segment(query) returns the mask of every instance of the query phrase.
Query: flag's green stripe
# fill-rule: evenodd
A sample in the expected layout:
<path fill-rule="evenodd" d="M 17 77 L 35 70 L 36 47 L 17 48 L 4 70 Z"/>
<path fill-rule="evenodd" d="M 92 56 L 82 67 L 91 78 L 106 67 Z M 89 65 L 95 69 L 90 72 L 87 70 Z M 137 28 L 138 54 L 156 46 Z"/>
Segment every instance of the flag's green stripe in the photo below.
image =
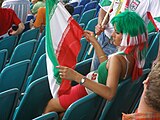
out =
<path fill-rule="evenodd" d="M 57 70 L 56 66 L 59 65 L 56 57 L 54 53 L 54 50 L 52 44 L 52 40 L 50 32 L 50 17 L 51 13 L 53 15 L 54 10 L 55 11 L 58 1 L 56 0 L 46 0 L 46 22 L 47 20 L 46 25 L 46 50 L 50 59 L 52 63 L 53 64 L 54 64 L 53 68 L 54 76 L 59 84 L 60 82 L 61 84 L 61 79 L 58 73 L 58 68 Z"/>

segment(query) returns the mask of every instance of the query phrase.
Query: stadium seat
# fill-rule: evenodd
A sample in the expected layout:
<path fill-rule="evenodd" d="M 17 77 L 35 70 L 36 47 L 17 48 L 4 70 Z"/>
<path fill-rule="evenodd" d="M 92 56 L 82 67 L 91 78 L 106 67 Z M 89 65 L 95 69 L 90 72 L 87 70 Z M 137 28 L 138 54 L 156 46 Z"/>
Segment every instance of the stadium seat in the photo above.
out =
<path fill-rule="evenodd" d="M 26 90 L 22 99 L 19 104 L 19 105 L 16 109 L 15 113 L 14 114 L 13 120 L 31 120 L 41 115 L 42 115 L 43 112 L 48 102 L 52 97 L 50 91 L 48 81 L 48 76 L 44 76 L 44 77 L 38 79 L 30 84 Z"/>
<path fill-rule="evenodd" d="M 153 61 L 157 58 L 158 53 L 159 49 L 160 34 L 160 32 L 158 32 L 156 36 L 150 46 L 147 52 L 145 66 L 144 64 L 144 69 L 149 68 L 153 67 L 152 66 Z"/>
<path fill-rule="evenodd" d="M 13 52 L 13 53 L 8 64 L 6 65 L 10 65 L 20 61 L 28 59 L 31 60 L 32 59 L 35 48 L 36 42 L 38 41 L 34 40 L 30 40 L 30 41 L 17 45 Z"/>
<path fill-rule="evenodd" d="M 77 2 L 68 3 L 72 6 L 75 7 L 78 5 L 78 2 Z"/>
<path fill-rule="evenodd" d="M 84 23 L 85 25 L 86 26 L 90 19 L 91 20 L 93 18 L 94 18 L 96 10 L 97 9 L 92 9 L 90 10 L 89 10 L 83 13 L 81 17 L 80 16 L 79 24 Z M 84 28 L 85 30 L 85 27 Z"/>
<path fill-rule="evenodd" d="M 0 118 L 0 120 L 12 120 L 13 114 L 17 104 L 18 100 L 18 96 L 19 90 L 16 88 L 12 88 L 14 89 L 5 90 L 7 91 L 0 92 L 0 115 L 1 113 Z"/>
<path fill-rule="evenodd" d="M 80 0 L 79 5 L 78 3 L 79 6 L 82 5 L 84 6 L 92 0 Z"/>
<path fill-rule="evenodd" d="M 72 16 L 77 14 L 81 15 L 81 13 L 84 7 L 85 6 L 81 5 L 79 6 L 78 6 L 74 8 L 74 12 L 73 12 Z"/>
<path fill-rule="evenodd" d="M 98 3 L 96 2 L 98 1 L 92 1 L 88 3 L 84 6 L 82 13 L 84 13 L 84 12 L 89 10 L 92 9 L 96 8 Z"/>
<path fill-rule="evenodd" d="M 0 92 L 13 88 L 18 88 L 21 93 L 21 90 L 28 76 L 29 69 L 30 65 L 30 60 L 26 60 L 24 61 L 18 62 L 14 64 L 8 66 L 3 69 L 0 74 Z"/>
<path fill-rule="evenodd" d="M 95 26 L 96 26 L 98 22 L 98 18 L 97 17 L 92 19 L 91 19 L 86 26 L 85 30 L 89 30 L 90 31 L 95 32 Z"/>
<path fill-rule="evenodd" d="M 39 36 L 40 29 L 38 28 L 33 28 L 35 29 L 31 29 L 24 32 L 21 36 L 18 42 L 18 44 L 19 44 L 29 41 L 33 39 L 36 39 L 37 40 Z"/>
<path fill-rule="evenodd" d="M 41 78 L 42 77 L 47 75 L 46 59 L 46 54 L 43 54 L 39 59 L 33 71 L 33 72 L 28 78 L 26 83 L 26 87 L 30 85 L 29 84 L 36 80 L 37 79 Z"/>
<path fill-rule="evenodd" d="M 9 59 L 10 58 L 15 47 L 16 46 L 18 37 L 16 36 L 8 36 L 10 37 L 6 37 L 1 40 L 0 41 L 0 50 L 5 49 L 7 49 L 8 53 L 8 58 L 6 59 Z"/>
<path fill-rule="evenodd" d="M 1 72 L 3 68 L 4 68 L 7 61 L 8 52 L 7 49 L 3 49 L 5 50 L 0 50 L 0 72 Z"/>
<path fill-rule="evenodd" d="M 75 20 L 78 22 L 79 18 L 80 15 L 78 14 L 76 14 L 72 16 L 74 19 Z"/>
<path fill-rule="evenodd" d="M 150 71 L 150 69 L 146 69 L 143 71 L 143 75 L 138 79 L 134 81 L 131 80 L 131 78 L 129 78 L 126 80 L 119 83 L 118 88 L 116 95 L 111 101 L 107 101 L 102 113 L 99 119 L 100 120 L 121 120 L 122 114 L 123 113 L 131 113 L 133 110 L 135 106 L 139 100 L 141 96 L 143 89 L 143 82 L 147 77 L 147 76 Z"/>
<path fill-rule="evenodd" d="M 58 120 L 58 114 L 55 112 L 50 112 L 46 114 L 44 114 L 38 117 L 33 119 L 34 120 Z"/>
<path fill-rule="evenodd" d="M 41 39 L 38 47 L 36 51 L 33 56 L 32 60 L 31 61 L 31 67 L 30 72 L 31 74 L 37 62 L 41 55 L 43 55 L 45 52 L 45 37 L 43 37 L 42 40 Z"/>
<path fill-rule="evenodd" d="M 103 98 L 99 96 L 94 93 L 91 94 L 82 98 L 71 104 L 67 110 L 66 111 L 62 119 L 63 120 L 93 120 L 95 119 L 98 112 L 100 105 L 101 107 L 101 103 L 103 99 Z"/>
<path fill-rule="evenodd" d="M 83 60 L 84 56 L 85 52 L 86 54 L 87 47 L 89 43 L 88 42 L 85 38 L 81 38 L 80 43 L 81 41 L 81 47 L 80 51 L 78 55 L 77 62 L 79 62 Z"/>

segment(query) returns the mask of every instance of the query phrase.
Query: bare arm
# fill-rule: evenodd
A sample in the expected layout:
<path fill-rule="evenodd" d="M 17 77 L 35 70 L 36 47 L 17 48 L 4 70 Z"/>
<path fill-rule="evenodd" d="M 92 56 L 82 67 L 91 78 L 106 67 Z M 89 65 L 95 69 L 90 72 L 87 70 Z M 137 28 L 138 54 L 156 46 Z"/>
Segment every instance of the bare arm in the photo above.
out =
<path fill-rule="evenodd" d="M 13 35 L 17 35 L 21 33 L 24 29 L 25 27 L 23 23 L 22 22 L 18 24 L 18 28 L 15 32 L 14 30 L 9 34 Z"/>
<path fill-rule="evenodd" d="M 110 60 L 108 67 L 108 75 L 106 85 L 105 85 L 98 83 L 95 82 L 90 80 L 91 79 L 86 79 L 85 83 L 83 85 L 97 94 L 103 97 L 108 100 L 110 100 L 115 96 L 117 89 L 118 83 L 120 78 L 121 70 L 122 66 L 121 68 L 121 63 L 117 56 L 113 56 Z M 63 78 L 70 80 L 73 80 L 79 83 L 80 83 L 81 80 L 84 76 L 70 68 L 61 66 L 59 66 L 57 67 L 61 69 L 59 70 L 60 74 L 60 77 Z"/>
<path fill-rule="evenodd" d="M 108 59 L 106 55 L 101 47 L 95 37 L 93 32 L 89 31 L 84 31 L 84 36 L 93 46 L 95 50 L 97 56 L 98 56 L 100 63 L 101 63 Z"/>
<path fill-rule="evenodd" d="M 106 14 L 106 10 L 105 12 L 101 7 L 100 10 L 98 17 L 98 23 L 95 28 L 95 33 L 98 35 L 102 34 L 100 33 L 104 31 L 105 27 L 105 26 L 108 22 L 109 20 L 109 16 L 108 18 L 105 22 L 103 26 L 102 23 L 102 22 Z"/>

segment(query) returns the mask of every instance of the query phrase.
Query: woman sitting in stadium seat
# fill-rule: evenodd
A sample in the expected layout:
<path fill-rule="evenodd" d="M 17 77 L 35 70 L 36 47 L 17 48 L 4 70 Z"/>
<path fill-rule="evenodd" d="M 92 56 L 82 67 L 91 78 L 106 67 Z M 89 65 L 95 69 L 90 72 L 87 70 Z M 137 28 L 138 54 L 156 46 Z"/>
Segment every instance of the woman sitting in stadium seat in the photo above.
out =
<path fill-rule="evenodd" d="M 116 93 L 118 85 L 119 82 L 126 79 L 127 78 L 132 76 L 132 80 L 136 80 L 138 77 L 142 75 L 142 69 L 145 61 L 145 57 L 147 48 L 147 32 L 145 24 L 142 18 L 139 16 L 134 12 L 128 12 L 128 11 L 120 14 L 114 17 L 111 21 L 111 22 L 114 26 L 114 31 L 112 34 L 113 44 L 117 46 L 118 50 L 118 52 L 107 57 L 94 36 L 94 33 L 89 31 L 84 31 L 84 37 L 92 44 L 101 63 L 98 69 L 98 73 L 94 72 L 93 71 L 90 77 L 88 76 L 90 75 L 84 76 L 72 69 L 65 66 L 57 66 L 58 69 L 59 67 L 59 74 L 61 78 L 64 78 L 68 80 L 75 81 L 80 84 L 77 85 L 72 87 L 69 92 L 65 93 L 60 93 L 58 98 L 53 98 L 49 101 L 47 106 L 44 112 L 45 113 L 52 111 L 60 112 L 64 112 L 69 106 L 71 104 L 77 100 L 93 92 L 103 97 L 108 100 L 112 100 Z"/>

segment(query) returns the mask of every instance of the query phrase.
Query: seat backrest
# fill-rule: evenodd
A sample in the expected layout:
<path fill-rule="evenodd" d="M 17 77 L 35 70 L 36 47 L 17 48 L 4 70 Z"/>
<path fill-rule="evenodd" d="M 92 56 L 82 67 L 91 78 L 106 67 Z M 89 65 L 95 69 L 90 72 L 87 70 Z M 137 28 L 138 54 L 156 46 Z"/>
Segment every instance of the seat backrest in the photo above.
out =
<path fill-rule="evenodd" d="M 8 52 L 7 49 L 3 49 L 5 50 L 0 50 L 0 73 L 3 68 L 4 68 L 7 61 Z"/>
<path fill-rule="evenodd" d="M 78 55 L 77 62 L 78 62 L 82 61 L 85 53 L 86 53 L 87 49 L 87 47 L 89 43 L 86 39 L 87 38 L 81 38 L 80 43 L 81 41 L 81 47 L 80 51 Z"/>
<path fill-rule="evenodd" d="M 79 16 L 79 14 L 76 14 L 71 17 L 75 18 L 73 19 L 76 20 L 77 23 L 79 19 L 80 14 Z"/>
<path fill-rule="evenodd" d="M 21 36 L 18 42 L 18 44 L 19 44 L 29 41 L 33 39 L 36 39 L 37 40 L 39 36 L 40 29 L 38 28 L 33 28 L 35 29 L 30 29 L 24 32 Z"/>
<path fill-rule="evenodd" d="M 91 58 L 84 60 L 76 64 L 75 70 L 84 75 L 86 75 L 90 72 L 90 68 L 92 60 L 92 58 Z"/>
<path fill-rule="evenodd" d="M 82 5 L 74 7 L 74 11 L 72 15 L 80 14 L 78 15 L 80 15 L 84 7 L 85 6 Z"/>
<path fill-rule="evenodd" d="M 27 86 L 31 83 L 37 79 L 47 75 L 46 59 L 46 54 L 43 54 L 39 59 L 33 71 L 33 72 L 28 78 L 27 82 Z"/>
<path fill-rule="evenodd" d="M 93 9 L 97 7 L 97 1 L 92 1 L 88 3 L 84 6 L 84 8 L 82 12 L 83 14 L 86 10 L 87 11 L 91 9 Z"/>
<path fill-rule="evenodd" d="M 50 112 L 46 114 L 44 114 L 38 117 L 33 119 L 34 120 L 58 120 L 58 114 L 55 112 Z"/>
<path fill-rule="evenodd" d="M 71 3 L 68 4 L 74 7 L 76 7 L 78 4 L 78 2 L 73 2 Z"/>
<path fill-rule="evenodd" d="M 146 57 L 146 63 L 145 61 L 144 69 L 149 68 L 151 68 L 153 62 L 157 57 L 159 49 L 160 34 L 160 32 L 158 32 L 150 46 L 147 52 Z"/>
<path fill-rule="evenodd" d="M 43 37 L 42 40 L 41 40 L 39 45 L 36 51 L 33 56 L 32 60 L 31 61 L 31 67 L 30 72 L 31 74 L 37 62 L 41 55 L 43 55 L 45 52 L 45 37 Z"/>
<path fill-rule="evenodd" d="M 83 13 L 81 17 L 80 16 L 79 24 L 84 23 L 85 25 L 86 26 L 90 19 L 91 20 L 93 18 L 94 18 L 96 10 L 97 9 L 91 9 Z M 84 28 L 85 30 L 85 27 Z"/>
<path fill-rule="evenodd" d="M 95 32 L 95 26 L 96 26 L 98 22 L 98 18 L 97 17 L 92 19 L 91 19 L 86 26 L 85 30 L 87 30 Z"/>
<path fill-rule="evenodd" d="M 17 46 L 14 50 L 12 55 L 8 64 L 10 65 L 17 62 L 28 59 L 31 60 L 32 57 L 35 49 L 34 50 L 37 41 L 35 40 L 30 40 L 30 41 L 17 45 Z"/>
<path fill-rule="evenodd" d="M 0 75 L 0 92 L 13 88 L 17 88 L 21 91 L 22 88 L 28 76 L 29 69 L 30 65 L 30 60 L 26 60 L 24 61 L 18 62 L 14 64 L 8 66 L 3 69 Z"/>
<path fill-rule="evenodd" d="M 157 34 L 157 32 L 152 32 L 148 34 L 148 43 L 149 49 L 152 43 L 153 43 L 154 39 Z"/>
<path fill-rule="evenodd" d="M 5 90 L 7 91 L 0 92 L 0 115 L 1 113 L 0 118 L 0 120 L 12 120 L 13 114 L 17 104 L 18 100 L 18 96 L 19 90 L 16 88 L 12 88 L 14 89 Z"/>
<path fill-rule="evenodd" d="M 75 69 L 76 71 L 84 75 L 87 75 L 90 71 L 91 64 L 92 60 L 92 58 L 88 58 L 90 59 L 84 60 L 82 61 L 77 63 Z M 72 87 L 73 86 L 77 84 L 77 82 L 73 81 L 71 83 Z"/>
<path fill-rule="evenodd" d="M 24 95 L 20 103 L 15 112 L 13 120 L 32 120 L 32 119 L 37 117 L 41 115 L 42 115 L 43 112 L 48 102 L 52 97 L 50 92 L 48 80 L 48 76 L 45 76 L 41 78 L 36 80 L 37 81 L 32 82 L 26 90 Z"/>
<path fill-rule="evenodd" d="M 145 71 L 144 69 L 143 75 L 138 79 L 134 81 L 131 80 L 131 78 L 128 79 L 119 83 L 117 92 L 115 97 L 111 101 L 107 101 L 102 113 L 99 120 L 121 120 L 122 116 L 122 113 L 131 113 L 134 108 L 134 107 L 140 98 L 143 90 L 143 82 L 147 77 L 147 76 L 150 71 L 150 69 L 146 69 Z"/>
<path fill-rule="evenodd" d="M 81 0 L 79 3 L 79 5 L 83 5 L 84 6 L 92 0 Z"/>
<path fill-rule="evenodd" d="M 17 38 L 19 37 L 15 36 L 8 36 L 10 37 L 6 37 L 1 40 L 0 41 L 0 50 L 5 49 L 7 49 L 8 53 L 8 60 L 10 58 L 15 47 L 17 43 Z"/>
<path fill-rule="evenodd" d="M 103 99 L 103 98 L 99 96 L 94 93 L 91 94 L 86 96 L 82 98 L 71 104 L 67 110 L 66 111 L 62 119 L 63 120 L 94 120 L 100 107 L 101 103 Z"/>

